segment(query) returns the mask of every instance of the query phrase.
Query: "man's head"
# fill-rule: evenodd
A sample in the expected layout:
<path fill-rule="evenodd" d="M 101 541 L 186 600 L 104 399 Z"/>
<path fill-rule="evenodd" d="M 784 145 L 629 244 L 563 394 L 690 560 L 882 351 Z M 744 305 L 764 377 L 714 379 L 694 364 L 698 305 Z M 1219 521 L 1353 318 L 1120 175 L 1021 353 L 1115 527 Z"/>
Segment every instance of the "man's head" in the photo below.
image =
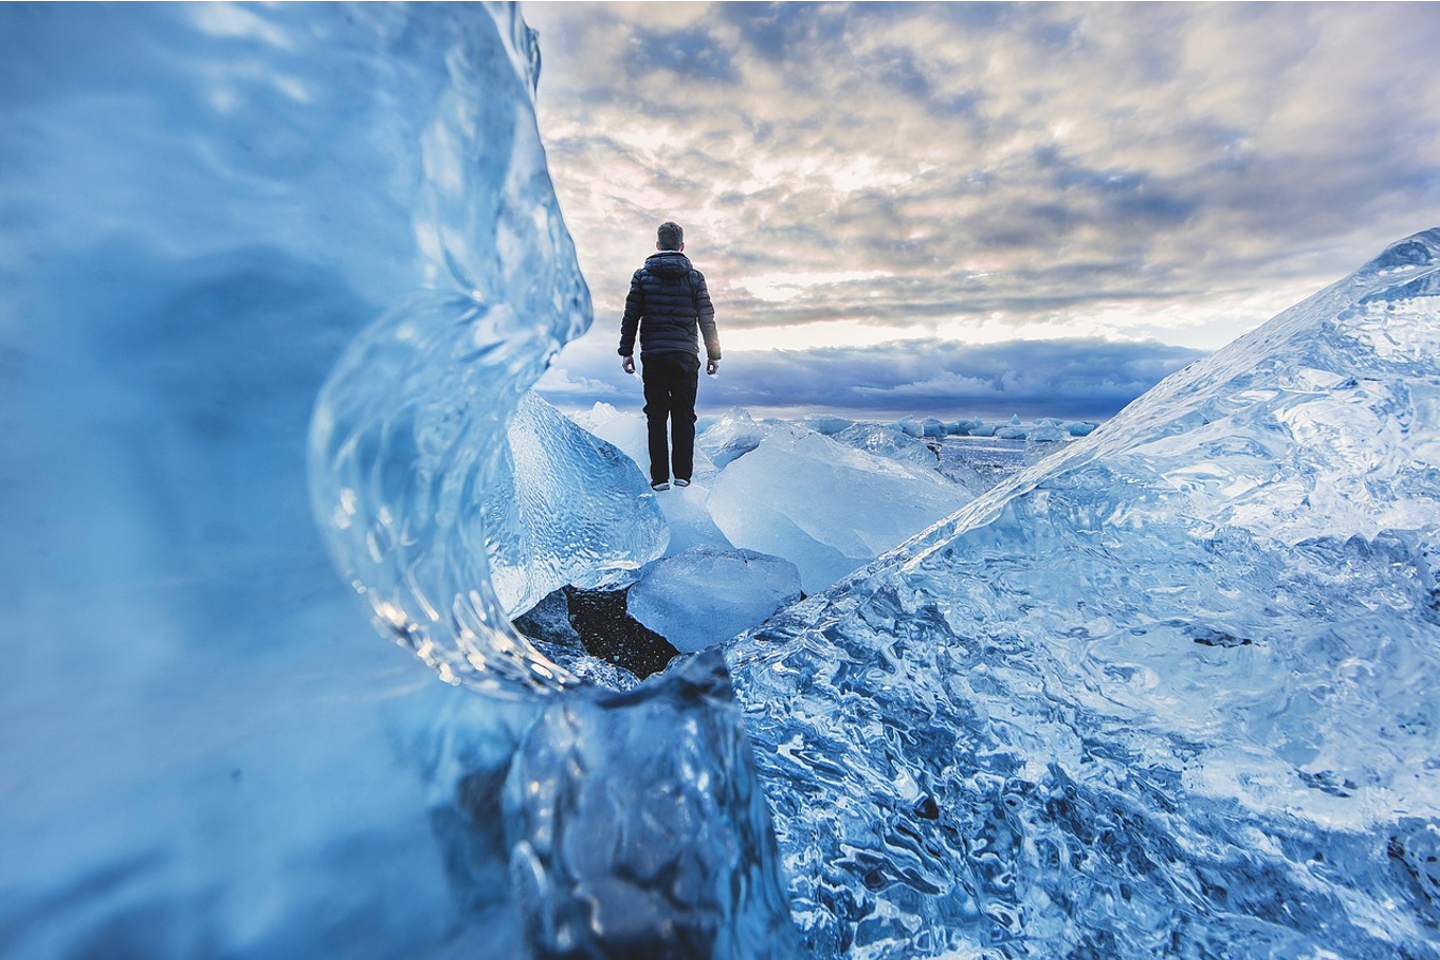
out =
<path fill-rule="evenodd" d="M 683 250 L 683 229 L 676 223 L 667 221 L 659 226 L 657 233 L 657 249 L 678 251 Z"/>

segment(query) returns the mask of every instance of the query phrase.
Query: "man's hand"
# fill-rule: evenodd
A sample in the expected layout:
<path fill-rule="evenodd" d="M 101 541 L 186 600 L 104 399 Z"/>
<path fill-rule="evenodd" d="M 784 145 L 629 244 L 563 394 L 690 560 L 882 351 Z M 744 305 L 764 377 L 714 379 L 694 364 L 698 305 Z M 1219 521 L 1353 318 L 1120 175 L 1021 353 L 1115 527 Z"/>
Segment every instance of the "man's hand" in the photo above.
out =
<path fill-rule="evenodd" d="M 716 359 L 707 359 L 706 370 L 707 375 L 713 376 L 717 373 L 719 361 Z"/>
<path fill-rule="evenodd" d="M 622 368 L 626 374 L 634 375 L 636 369 L 633 355 L 623 357 L 622 362 Z"/>

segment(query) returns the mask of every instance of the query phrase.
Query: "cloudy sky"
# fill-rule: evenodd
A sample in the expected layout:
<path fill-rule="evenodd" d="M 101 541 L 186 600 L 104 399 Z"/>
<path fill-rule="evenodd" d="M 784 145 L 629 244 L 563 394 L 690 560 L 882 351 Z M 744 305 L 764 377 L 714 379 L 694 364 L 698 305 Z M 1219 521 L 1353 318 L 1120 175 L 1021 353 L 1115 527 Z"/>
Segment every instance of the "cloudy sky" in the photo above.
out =
<path fill-rule="evenodd" d="M 524 3 L 520 11 L 538 32 L 543 61 L 538 114 L 554 183 L 595 302 L 595 326 L 563 352 L 541 386 L 563 408 L 641 405 L 639 380 L 622 374 L 615 348 L 628 278 L 653 249 L 655 225 L 670 218 L 686 227 L 686 250 L 708 279 L 725 350 L 719 378 L 701 382 L 701 407 L 781 412 L 822 407 L 862 416 L 1107 417 L 1154 382 L 1359 266 L 1391 242 L 1440 223 L 1440 101 L 1434 68 L 1440 44 L 1440 4 L 1158 4 Z"/>

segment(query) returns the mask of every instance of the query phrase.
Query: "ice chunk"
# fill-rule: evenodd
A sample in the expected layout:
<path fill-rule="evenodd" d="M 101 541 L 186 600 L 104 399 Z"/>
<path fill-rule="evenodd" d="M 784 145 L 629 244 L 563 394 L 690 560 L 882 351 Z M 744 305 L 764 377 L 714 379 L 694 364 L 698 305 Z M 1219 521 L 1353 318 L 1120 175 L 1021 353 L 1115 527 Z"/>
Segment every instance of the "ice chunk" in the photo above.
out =
<path fill-rule="evenodd" d="M 800 599 L 800 575 L 795 565 L 786 560 L 748 550 L 721 550 L 701 545 L 650 565 L 628 595 L 628 610 L 635 619 L 666 638 L 681 652 L 696 652 L 758 625 L 782 607 Z"/>
<path fill-rule="evenodd" d="M 871 423 L 856 423 L 835 434 L 834 440 L 878 457 L 910 463 L 920 467 L 933 469 L 938 465 L 939 459 L 935 451 L 921 441 L 894 427 Z"/>
<path fill-rule="evenodd" d="M 869 455 L 814 432 L 778 430 L 770 433 L 753 451 L 728 466 L 716 479 L 707 504 L 717 525 L 735 546 L 784 557 L 797 565 L 806 592 L 815 592 L 952 512 L 968 499 L 966 492 L 928 469 Z"/>
<path fill-rule="evenodd" d="M 778 860 L 764 795 L 756 787 L 755 771 L 721 656 L 712 652 L 688 659 L 658 682 L 618 698 L 577 697 L 552 704 L 541 721 L 532 725 L 516 756 L 503 794 L 504 834 L 511 842 L 510 877 L 528 936 L 528 956 L 713 957 L 729 960 L 789 960 L 800 955 L 779 877 Z"/>
<path fill-rule="evenodd" d="M 533 392 L 525 394 L 507 430 L 508 443 L 483 503 L 492 582 L 507 617 L 528 610 L 551 592 L 567 584 L 590 585 L 611 580 L 618 571 L 633 571 L 664 554 L 669 541 L 669 526 L 645 477 L 619 449 L 587 433 Z"/>
<path fill-rule="evenodd" d="M 1435 908 L 1422 864 L 1440 814 L 1440 716 L 1432 705 L 1440 677 L 1440 620 L 1435 614 L 1440 498 L 1440 229 L 1395 246 L 1377 261 L 1158 385 L 1098 431 L 1013 477 L 833 592 L 791 608 L 731 648 L 731 666 L 769 788 L 798 917 L 817 953 L 919 957 L 984 949 L 1015 956 L 1070 956 L 1096 948 L 1117 959 L 1198 953 L 1264 933 L 1269 954 L 1363 956 L 1434 955 Z"/>
<path fill-rule="evenodd" d="M 947 435 L 962 436 L 970 435 L 971 431 L 983 425 L 983 421 L 976 419 L 963 419 L 945 424 Z"/>
<path fill-rule="evenodd" d="M 946 427 L 944 423 L 934 418 L 926 418 L 917 421 L 914 417 L 907 417 L 891 425 L 891 426 L 908 436 L 915 438 L 934 437 L 943 436 L 946 432 Z"/>
<path fill-rule="evenodd" d="M 798 424 L 827 436 L 833 436 L 853 425 L 854 421 L 831 414 L 810 414 L 800 418 Z"/>
<path fill-rule="evenodd" d="M 1014 439 L 1023 440 L 1027 438 L 1030 428 L 1020 422 L 1017 415 L 1009 423 L 997 424 L 992 435 L 1000 439 Z"/>
<path fill-rule="evenodd" d="M 715 422 L 697 438 L 697 446 L 704 450 L 716 467 L 722 469 L 735 460 L 758 447 L 767 432 L 763 426 L 757 423 L 745 409 L 736 407 Z"/>

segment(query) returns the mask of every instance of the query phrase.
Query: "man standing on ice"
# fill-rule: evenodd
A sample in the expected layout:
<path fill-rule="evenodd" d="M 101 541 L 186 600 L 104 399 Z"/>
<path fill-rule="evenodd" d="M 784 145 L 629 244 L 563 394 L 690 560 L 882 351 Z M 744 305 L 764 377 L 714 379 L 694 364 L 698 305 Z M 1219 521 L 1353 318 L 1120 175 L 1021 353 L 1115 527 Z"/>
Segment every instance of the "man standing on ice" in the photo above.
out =
<path fill-rule="evenodd" d="M 692 477 L 699 365 L 699 335 L 703 334 L 707 357 L 706 373 L 715 375 L 721 355 L 712 306 L 704 277 L 684 254 L 683 231 L 679 225 L 667 221 L 658 227 L 656 250 L 633 275 L 621 326 L 619 351 L 626 374 L 635 373 L 634 344 L 639 329 L 652 490 L 669 490 L 672 467 L 676 487 L 688 486 Z M 667 443 L 667 419 L 671 436 Z"/>

